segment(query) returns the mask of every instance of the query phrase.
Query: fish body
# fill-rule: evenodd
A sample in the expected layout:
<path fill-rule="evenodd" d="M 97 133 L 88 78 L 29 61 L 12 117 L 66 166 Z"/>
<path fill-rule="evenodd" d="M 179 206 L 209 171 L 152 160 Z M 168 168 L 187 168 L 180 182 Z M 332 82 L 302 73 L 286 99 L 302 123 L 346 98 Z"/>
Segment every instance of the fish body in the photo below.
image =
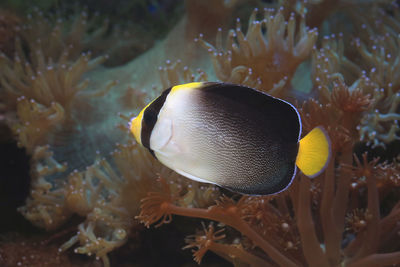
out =
<path fill-rule="evenodd" d="M 296 108 L 289 103 L 251 88 L 233 84 L 208 82 L 178 85 L 168 89 L 143 109 L 131 122 L 131 130 L 137 141 L 148 149 L 160 162 L 182 175 L 200 182 L 212 183 L 242 194 L 263 195 L 274 194 L 286 189 L 292 181 L 296 173 L 296 163 L 308 176 L 315 176 L 322 171 L 329 158 L 329 140 L 323 128 L 316 128 L 304 138 L 307 142 L 300 141 L 301 131 L 301 120 Z"/>

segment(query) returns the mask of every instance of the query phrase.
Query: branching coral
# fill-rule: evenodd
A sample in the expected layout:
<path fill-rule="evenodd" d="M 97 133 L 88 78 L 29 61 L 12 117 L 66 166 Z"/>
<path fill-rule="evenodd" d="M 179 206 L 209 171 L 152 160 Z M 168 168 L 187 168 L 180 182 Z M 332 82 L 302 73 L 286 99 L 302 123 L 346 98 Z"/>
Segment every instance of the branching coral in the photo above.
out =
<path fill-rule="evenodd" d="M 386 98 L 384 102 L 388 105 L 388 108 L 383 111 L 380 109 L 374 109 L 369 113 L 364 116 L 358 129 L 360 132 L 361 140 L 366 141 L 374 147 L 379 146 L 384 146 L 389 143 L 395 140 L 400 140 L 400 136 L 398 134 L 400 128 L 399 124 L 400 116 L 397 111 L 399 107 L 400 99 L 400 93 L 396 93 L 390 97 Z M 383 92 L 377 91 L 378 95 Z M 376 98 L 377 100 L 381 97 L 377 96 Z"/>
<path fill-rule="evenodd" d="M 329 20 L 329 17 L 335 14 L 343 12 L 351 16 L 351 13 L 358 12 L 354 10 L 365 10 L 371 7 L 375 8 L 380 5 L 384 4 L 389 5 L 394 2 L 390 0 L 370 0 L 366 1 L 352 0 L 310 0 L 312 1 L 302 0 L 299 1 L 295 0 L 291 0 L 285 1 L 279 0 L 280 4 L 285 7 L 286 11 L 286 16 L 288 12 L 295 12 L 300 16 L 305 16 L 307 25 L 311 27 L 321 27 L 323 23 Z M 337 27 L 337 25 L 329 25 L 329 27 Z M 344 23 L 343 19 L 339 21 L 340 24 Z"/>
<path fill-rule="evenodd" d="M 64 195 L 67 208 L 72 212 L 77 213 L 82 216 L 87 216 L 87 221 L 79 225 L 78 233 L 62 246 L 61 250 L 66 250 L 78 242 L 81 246 L 73 250 L 77 253 L 92 255 L 93 254 L 102 259 L 105 265 L 109 265 L 107 253 L 125 243 L 133 222 L 132 218 L 136 212 L 134 207 L 125 206 L 123 202 L 127 196 L 122 191 L 127 186 L 132 189 L 132 183 L 135 183 L 135 178 L 144 179 L 141 184 L 143 187 L 146 183 L 147 176 L 136 177 L 128 176 L 120 177 L 112 168 L 109 162 L 103 159 L 97 162 L 82 172 L 73 172 L 69 179 L 70 186 L 65 189 Z M 115 152 L 117 164 L 129 158 L 118 159 L 118 155 L 124 153 L 127 157 L 127 147 L 124 152 Z M 139 189 L 136 193 L 140 194 Z"/>
<path fill-rule="evenodd" d="M 322 48 L 313 52 L 313 72 L 314 88 L 320 96 L 320 101 L 327 102 L 331 98 L 330 91 L 334 90 L 332 96 L 337 98 L 334 88 L 346 86 L 345 81 L 351 84 L 348 87 L 349 92 L 348 97 L 361 97 L 360 102 L 363 107 L 357 112 L 361 118 L 358 123 L 357 129 L 360 141 L 366 141 L 374 146 L 384 146 L 394 140 L 398 139 L 397 133 L 399 126 L 397 122 L 399 118 L 397 112 L 399 99 L 397 86 L 383 81 L 383 76 L 388 75 L 392 71 L 383 69 L 393 66 L 382 59 L 378 52 L 375 57 L 370 54 L 369 57 L 363 56 L 363 60 L 362 67 L 371 67 L 371 71 L 368 73 L 344 56 L 343 49 L 342 40 L 335 42 L 329 38 L 325 38 Z M 347 107 L 347 111 L 351 113 L 349 109 L 359 109 L 355 106 L 350 107 L 348 103 L 354 101 L 343 95 L 335 101 L 337 106 L 342 109 Z M 360 40 L 354 42 L 359 49 L 361 54 L 365 54 L 367 52 L 361 49 Z M 380 46 L 382 51 L 384 51 L 384 46 Z M 365 98 L 363 105 L 361 98 Z M 376 74 L 379 71 L 380 75 Z"/>
<path fill-rule="evenodd" d="M 203 71 L 198 68 L 195 74 L 191 69 L 186 66 L 182 66 L 182 62 L 179 60 L 173 63 L 168 60 L 165 65 L 165 67 L 159 67 L 161 82 L 163 88 L 169 88 L 175 85 L 191 82 L 207 81 L 207 74 Z"/>
<path fill-rule="evenodd" d="M 372 14 L 371 18 L 384 18 L 373 21 L 365 21 L 362 27 L 364 31 L 373 36 L 367 39 L 356 39 L 355 44 L 360 54 L 363 61 L 363 67 L 367 69 L 371 82 L 374 86 L 374 99 L 373 108 L 364 117 L 359 128 L 362 140 L 370 143 L 374 146 L 382 146 L 400 138 L 398 134 L 399 128 L 398 120 L 400 119 L 398 112 L 400 97 L 400 86 L 398 82 L 399 78 L 398 76 L 400 65 L 399 53 L 400 49 L 398 32 L 399 27 L 395 22 L 400 18 L 397 10 L 393 16 L 384 16 L 385 11 L 382 9 L 376 9 Z"/>
<path fill-rule="evenodd" d="M 54 128 L 62 122 L 65 116 L 63 107 L 58 102 L 53 102 L 48 108 L 38 103 L 33 99 L 29 100 L 22 95 L 17 101 L 17 112 L 18 122 L 13 125 L 13 131 L 18 137 L 18 145 L 26 148 L 28 153 L 31 154 L 35 148 L 46 143 L 48 136 Z"/>
<path fill-rule="evenodd" d="M 68 19 L 64 19 L 60 16 L 54 15 L 47 18 L 40 10 L 36 10 L 27 16 L 27 21 L 21 28 L 21 32 L 22 40 L 28 43 L 31 47 L 31 51 L 33 52 L 46 50 L 46 56 L 54 60 L 58 59 L 68 48 L 68 56 L 70 60 L 76 60 L 82 52 L 87 52 L 93 47 L 95 43 L 101 42 L 108 27 L 107 21 L 105 21 L 101 27 L 97 27 L 98 21 L 95 20 L 97 19 L 89 18 L 88 12 L 84 11 L 75 14 Z M 38 61 L 32 58 L 33 64 L 37 65 Z"/>
<path fill-rule="evenodd" d="M 203 223 L 203 231 L 196 234 L 188 237 L 186 241 L 189 244 L 183 248 L 185 249 L 192 248 L 197 248 L 197 250 L 193 249 L 193 253 L 194 259 L 199 265 L 205 253 L 209 250 L 233 260 L 235 262 L 251 262 L 252 266 L 271 266 L 261 259 L 247 252 L 239 245 L 227 245 L 216 241 L 224 239 L 226 235 L 221 234 L 225 229 L 221 229 L 215 232 L 214 226 L 210 224 L 207 229 Z"/>
<path fill-rule="evenodd" d="M 189 0 L 185 2 L 186 7 L 186 11 L 188 15 L 188 26 L 192 28 L 187 34 L 191 35 L 198 30 L 203 31 L 203 33 L 209 37 L 214 36 L 217 29 L 217 27 L 225 27 L 228 23 L 234 9 L 238 7 L 241 2 L 245 2 L 242 0 L 209 0 L 201 1 L 193 0 Z M 196 36 L 192 36 L 193 38 Z"/>
<path fill-rule="evenodd" d="M 187 206 L 207 206 L 217 194 L 216 190 L 211 187 L 198 188 L 197 183 L 181 183 L 182 178 L 159 163 L 142 148 L 135 144 L 118 145 L 117 150 L 112 153 L 112 161 L 100 160 L 82 172 L 73 172 L 69 178 L 69 186 L 64 189 L 65 206 L 72 213 L 76 213 L 87 218 L 85 222 L 79 225 L 78 233 L 62 246 L 61 250 L 65 250 L 79 243 L 80 247 L 74 248 L 76 253 L 91 255 L 101 258 L 105 265 L 109 267 L 108 253 L 126 242 L 132 227 L 138 223 L 133 218 L 138 213 L 140 201 L 152 187 L 154 179 L 158 174 L 169 181 L 165 185 L 168 189 L 181 195 L 181 204 Z"/>
<path fill-rule="evenodd" d="M 351 84 L 351 90 L 356 89 L 359 83 L 365 86 L 371 86 L 365 75 L 362 75 L 362 71 L 359 66 L 347 58 L 344 53 L 344 41 L 343 36 L 341 33 L 337 36 L 333 34 L 330 36 L 324 36 L 322 40 L 321 48 L 313 50 L 312 56 L 311 79 L 313 80 L 314 90 L 318 90 L 321 95 L 320 97 L 326 100 L 328 92 L 332 90 L 333 83 L 339 79 L 348 83 Z"/>
<path fill-rule="evenodd" d="M 53 28 L 44 18 L 23 28 L 24 41 L 28 41 L 27 52 L 22 47 L 21 42 L 16 43 L 16 55 L 12 60 L 3 55 L 1 59 L 1 95 L 8 111 L 6 115 L 7 121 L 17 136 L 20 144 L 32 155 L 32 190 L 25 206 L 20 208 L 21 213 L 36 225 L 49 230 L 56 229 L 72 215 L 76 213 L 88 219 L 79 226 L 80 231 L 63 246 L 62 251 L 79 243 L 75 251 L 82 254 L 95 255 L 103 260 L 105 264 L 109 264 L 107 253 L 125 243 L 135 221 L 134 216 L 138 214 L 140 198 L 144 197 L 157 173 L 167 178 L 172 191 L 180 191 L 184 196 L 182 203 L 188 206 L 208 205 L 213 196 L 217 194 L 217 190 L 211 191 L 192 183 L 181 182 L 181 177 L 162 166 L 134 144 L 120 145 L 113 153 L 107 154 L 114 148 L 117 140 L 126 144 L 127 138 L 116 126 L 117 111 L 134 110 L 148 100 L 148 93 L 144 93 L 143 98 L 130 87 L 125 84 L 120 87 L 120 91 L 110 96 L 104 97 L 116 83 L 113 81 L 95 85 L 96 89 L 88 88 L 89 82 L 83 79 L 94 68 L 103 62 L 107 57 L 101 56 L 90 62 L 90 53 L 76 54 L 83 46 L 70 46 L 68 36 L 82 36 L 86 33 L 81 31 L 80 24 L 85 24 L 82 16 L 69 31 L 64 32 L 63 22 L 58 22 Z M 45 39 L 45 43 L 35 41 L 44 37 L 46 32 L 52 32 L 52 38 Z M 113 104 L 125 102 L 124 110 Z M 107 153 L 105 158 L 99 159 L 98 155 Z M 111 144 L 105 149 L 105 143 Z M 205 192 L 201 197 L 198 192 Z"/>
<path fill-rule="evenodd" d="M 32 165 L 36 167 L 32 169 L 32 187 L 30 196 L 25 205 L 18 210 L 35 225 L 46 229 L 51 230 L 58 228 L 70 216 L 70 212 L 65 208 L 64 201 L 64 195 L 63 191 L 57 183 L 57 181 L 46 181 L 45 176 L 53 175 L 65 172 L 67 166 L 56 161 L 53 157 L 53 153 L 50 151 L 48 146 L 39 146 L 34 149 L 32 156 Z"/>
<path fill-rule="evenodd" d="M 332 93 L 328 90 L 325 91 L 324 97 L 320 97 L 321 102 L 313 99 L 304 102 L 299 110 L 303 124 L 303 129 L 307 132 L 319 125 L 323 125 L 328 132 L 331 139 L 332 154 L 345 151 L 348 152 L 352 150 L 352 146 L 358 139 L 357 125 L 359 124 L 363 112 L 370 107 L 371 99 L 369 95 L 364 93 L 358 89 L 352 91 L 340 78 L 333 84 Z"/>
<path fill-rule="evenodd" d="M 280 265 L 289 266 L 307 265 L 312 266 L 327 266 L 345 263 L 351 266 L 358 266 L 362 264 L 368 264 L 372 266 L 377 258 L 384 260 L 385 264 L 391 264 L 400 262 L 400 252 L 390 253 L 379 253 L 386 245 L 379 242 L 381 237 L 389 238 L 390 234 L 398 228 L 394 222 L 398 220 L 399 212 L 396 204 L 389 215 L 382 217 L 379 210 L 379 190 L 377 186 L 377 179 L 381 169 L 387 167 L 380 165 L 375 165 L 376 161 L 370 165 L 364 154 L 363 163 L 354 168 L 350 167 L 352 174 L 334 168 L 332 162 L 323 176 L 313 182 L 304 176 L 300 177 L 292 186 L 288 194 L 279 195 L 275 198 L 251 197 L 243 196 L 237 201 L 224 197 L 213 206 L 205 209 L 183 207 L 176 204 L 176 198 L 167 191 L 159 193 L 151 193 L 143 199 L 142 210 L 138 218 L 144 222 L 147 226 L 153 223 L 171 223 L 171 215 L 181 215 L 219 221 L 238 230 L 265 253 L 261 258 L 255 256 L 239 258 L 242 262 L 256 266 L 268 265 L 274 262 Z M 197 246 L 199 250 L 194 255 L 196 260 L 200 261 L 203 254 L 209 249 L 217 251 L 230 258 L 237 254 L 238 246 L 224 246 L 225 250 L 220 250 L 213 247 L 216 240 L 222 240 L 223 236 L 216 237 L 212 228 L 205 232 L 205 236 L 201 234 L 194 237 L 195 241 L 189 241 L 189 247 Z M 360 216 L 353 216 L 359 212 L 346 209 L 349 204 L 362 199 L 366 198 L 367 220 L 360 221 Z M 361 188 L 352 189 L 351 180 L 358 173 L 355 179 L 366 179 L 367 183 Z M 320 199 L 320 205 L 314 208 L 310 202 L 312 198 Z M 353 239 L 351 235 L 342 236 L 344 229 L 350 229 L 351 233 L 357 233 Z M 335 175 L 340 174 L 341 180 L 336 180 Z M 322 227 L 311 227 L 320 222 Z M 368 191 L 366 197 L 364 188 Z M 385 221 L 385 227 L 380 223 Z M 239 253 L 249 253 L 243 250 Z"/>
<path fill-rule="evenodd" d="M 60 104 L 64 108 L 68 109 L 71 103 L 78 93 L 84 90 L 88 86 L 88 81 L 81 82 L 82 74 L 88 71 L 105 60 L 103 56 L 90 62 L 90 55 L 82 54 L 74 64 L 68 62 L 69 53 L 68 49 L 63 52 L 58 62 L 53 62 L 52 58 L 48 62 L 43 54 L 42 50 L 35 50 L 31 49 L 37 53 L 32 57 L 36 60 L 27 60 L 24 56 L 22 52 L 15 58 L 13 62 L 4 57 L 2 59 L 6 61 L 1 74 L 1 84 L 5 91 L 6 97 L 10 103 L 15 103 L 18 97 L 23 96 L 29 99 L 33 99 L 43 105 L 48 106 L 55 102 Z M 33 61 L 37 61 L 37 64 L 31 65 Z M 23 49 L 18 45 L 18 50 Z"/>
<path fill-rule="evenodd" d="M 223 81 L 247 85 L 267 92 L 275 96 L 283 97 L 290 86 L 290 81 L 298 65 L 308 57 L 314 45 L 317 38 L 317 33 L 316 29 L 308 29 L 305 25 L 303 20 L 296 24 L 296 17 L 292 16 L 286 22 L 281 9 L 277 11 L 266 9 L 264 11 L 264 19 L 260 21 L 256 19 L 258 11 L 256 8 L 250 17 L 246 35 L 242 32 L 241 27 L 240 20 L 237 21 L 236 29 L 229 32 L 224 49 L 222 43 L 222 31 L 218 31 L 216 43 L 215 47 L 199 38 L 203 45 L 209 52 L 213 62 L 215 72 L 218 78 Z"/>
<path fill-rule="evenodd" d="M 59 226 L 68 216 L 64 213 L 63 199 L 59 194 L 57 182 L 51 182 L 49 178 L 66 170 L 65 163 L 61 164 L 64 168 L 52 173 L 54 163 L 58 164 L 49 145 L 57 145 L 57 140 L 48 142 L 64 127 L 73 127 L 73 113 L 70 108 L 76 100 L 83 97 L 88 98 L 101 95 L 109 90 L 110 84 L 103 91 L 91 92 L 82 92 L 87 86 L 87 82 L 81 83 L 81 75 L 93 65 L 99 64 L 100 60 L 89 62 L 89 55 L 82 55 L 74 64 L 67 61 L 68 52 L 61 57 L 59 62 L 54 63 L 50 60 L 47 64 L 41 51 L 35 55 L 39 65 L 33 66 L 20 54 L 13 63 L 3 56 L 7 63 L 4 67 L 1 74 L 1 85 L 9 106 L 16 105 L 17 121 L 10 121 L 10 125 L 17 137 L 20 145 L 26 148 L 28 153 L 33 155 L 32 165 L 33 166 L 32 176 L 36 178 L 32 184 L 32 198 L 28 200 L 28 205 L 20 210 L 33 221 L 43 221 L 37 224 L 49 229 Z M 52 213 L 57 211 L 45 211 L 52 201 L 59 203 L 54 206 L 59 211 L 59 215 L 51 214 L 46 216 L 46 212 Z M 48 200 L 49 205 L 45 205 L 44 200 L 53 195 L 59 195 Z M 45 208 L 38 208 L 43 204 Z M 51 220 L 57 220 L 56 224 Z M 36 206 L 37 201 L 40 205 Z"/>
<path fill-rule="evenodd" d="M 355 256 L 356 260 L 349 262 L 361 261 L 357 264 L 364 264 L 371 260 L 371 263 L 376 262 L 374 258 L 379 258 L 386 261 L 381 264 L 388 265 L 391 259 L 394 264 L 399 262 L 400 253 L 398 252 L 381 255 L 373 255 L 365 256 L 374 251 L 381 250 L 387 246 L 386 251 L 392 251 L 399 248 L 387 243 L 389 235 L 399 227 L 394 224 L 399 220 L 400 216 L 398 204 L 395 204 L 389 214 L 382 218 L 379 203 L 379 197 L 384 197 L 383 193 L 388 193 L 383 190 L 385 185 L 389 182 L 393 185 L 390 181 L 389 175 L 392 179 L 397 180 L 398 175 L 397 170 L 398 166 L 392 166 L 388 167 L 387 163 L 379 164 L 377 159 L 367 162 L 367 153 L 362 155 L 362 163 L 356 158 L 356 166 L 351 168 L 351 173 L 356 181 L 365 180 L 363 187 L 367 187 L 367 194 L 361 197 L 367 198 L 367 204 L 365 220 L 359 218 L 361 217 L 353 215 L 358 213 L 355 209 L 351 217 L 350 226 L 355 225 L 355 232 L 362 224 L 362 234 L 358 234 L 354 240 L 349 245 L 345 251 Z M 353 190 L 359 190 L 359 183 L 352 183 Z M 387 173 L 388 168 L 396 174 Z M 365 257 L 368 259 L 360 259 Z"/>
<path fill-rule="evenodd" d="M 187 216 L 217 221 L 234 228 L 241 233 L 240 245 L 228 245 L 225 235 L 217 235 L 212 227 L 188 239 L 188 248 L 197 248 L 194 252 L 195 260 L 199 262 L 206 251 L 210 250 L 233 262 L 237 261 L 254 266 L 267 266 L 276 264 L 284 266 L 330 266 L 335 265 L 362 266 L 387 265 L 400 263 L 399 246 L 391 245 L 399 236 L 391 234 L 398 231 L 398 198 L 392 203 L 385 207 L 386 212 L 382 212 L 380 202 L 394 191 L 398 193 L 398 163 L 380 163 L 376 160 L 369 161 L 365 153 L 360 161 L 355 157 L 355 166 L 352 165 L 353 145 L 360 140 L 364 140 L 359 126 L 374 108 L 382 105 L 382 100 L 394 103 L 389 113 L 394 113 L 397 107 L 397 101 L 392 100 L 387 94 L 377 95 L 376 80 L 372 74 L 363 71 L 364 66 L 347 58 L 344 53 L 343 40 L 336 41 L 334 36 L 323 39 L 321 48 L 313 51 L 313 92 L 319 99 L 311 99 L 302 104 L 300 111 L 303 123 L 303 130 L 307 132 L 316 126 L 323 125 L 327 130 L 332 140 L 332 159 L 325 172 L 313 181 L 299 174 L 288 191 L 271 198 L 241 196 L 238 200 L 224 196 L 208 209 L 188 208 L 178 204 L 179 197 L 168 191 L 150 193 L 143 200 L 141 212 L 138 217 L 146 226 L 171 222 L 173 215 Z M 225 52 L 202 41 L 212 55 L 217 76 L 224 81 L 229 81 L 230 70 L 221 78 L 223 62 L 233 62 L 233 52 Z M 236 47 L 241 56 L 246 55 L 246 51 L 238 49 L 233 39 L 235 32 L 231 32 L 228 38 L 228 46 Z M 241 46 L 248 40 L 237 35 L 238 41 Z M 251 66 L 258 66 L 256 60 L 249 60 Z M 217 47 L 222 48 L 221 39 L 217 39 Z M 255 27 L 253 17 L 248 28 Z M 239 257 L 244 253 L 252 254 L 245 257 Z M 215 249 L 218 246 L 224 246 L 224 250 Z M 253 39 L 251 45 L 260 44 Z M 280 91 L 284 96 L 288 92 Z M 376 129 L 376 123 L 370 127 Z M 386 130 L 380 129 L 381 135 Z"/>
<path fill-rule="evenodd" d="M 253 202 L 251 198 L 243 197 L 237 202 L 233 201 L 226 197 L 222 197 L 220 201 L 218 201 L 216 205 L 212 206 L 207 209 L 193 208 L 189 208 L 181 206 L 175 204 L 177 197 L 175 196 L 171 196 L 170 192 L 166 191 L 158 193 L 149 193 L 148 197 L 143 199 L 142 210 L 138 218 L 148 226 L 153 223 L 158 222 L 161 218 L 161 223 L 167 223 L 171 221 L 171 215 L 173 214 L 215 220 L 238 229 L 241 233 L 251 239 L 256 245 L 260 247 L 271 256 L 271 258 L 280 264 L 287 266 L 294 266 L 296 265 L 283 255 L 267 241 L 262 238 L 243 218 L 248 217 L 245 211 L 250 210 L 248 204 Z M 260 200 L 266 203 L 269 203 L 261 198 Z M 229 251 L 225 252 L 229 257 Z M 251 261 L 251 258 L 246 259 Z M 252 263 L 250 262 L 244 261 L 247 263 Z"/>
<path fill-rule="evenodd" d="M 64 182 L 60 177 L 67 175 L 67 168 L 74 168 L 74 164 L 70 165 L 54 153 L 60 145 L 60 131 L 67 129 L 77 129 L 78 122 L 88 118 L 83 116 L 77 117 L 74 109 L 77 105 L 88 104 L 92 98 L 100 97 L 107 93 L 115 82 L 110 83 L 99 90 L 87 90 L 88 80 L 82 81 L 82 75 L 104 61 L 106 57 L 99 57 L 90 61 L 90 53 L 82 54 L 76 58 L 76 61 L 71 61 L 74 53 L 71 46 L 67 46 L 63 41 L 60 25 L 54 26 L 52 38 L 46 38 L 46 50 L 36 41 L 41 35 L 36 32 L 44 29 L 36 25 L 28 25 L 19 32 L 29 43 L 27 50 L 23 49 L 20 41 L 16 41 L 16 53 L 13 60 L 1 54 L 1 62 L 2 68 L 0 74 L 1 95 L 7 108 L 8 113 L 5 114 L 6 121 L 18 139 L 18 144 L 27 149 L 27 153 L 32 155 L 32 196 L 28 200 L 27 205 L 21 209 L 22 213 L 36 224 L 47 229 L 53 229 L 57 227 L 69 217 L 69 213 L 65 210 L 64 197 L 60 192 Z M 71 31 L 81 29 L 78 24 Z M 72 32 L 69 36 L 76 36 Z M 51 207 L 52 201 L 55 205 Z"/>

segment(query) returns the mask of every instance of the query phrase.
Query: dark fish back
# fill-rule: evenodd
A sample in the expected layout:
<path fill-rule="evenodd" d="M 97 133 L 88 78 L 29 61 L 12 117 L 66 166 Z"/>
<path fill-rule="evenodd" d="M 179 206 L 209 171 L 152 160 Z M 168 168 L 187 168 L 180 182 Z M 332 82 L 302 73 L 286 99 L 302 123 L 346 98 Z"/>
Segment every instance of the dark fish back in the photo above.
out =
<path fill-rule="evenodd" d="M 298 138 L 301 127 L 297 112 L 290 104 L 253 89 L 236 85 L 221 83 L 205 83 L 200 94 L 198 106 L 203 107 L 202 113 L 211 124 L 217 122 L 222 134 L 229 138 L 237 138 L 241 144 L 235 143 L 234 148 L 228 147 L 220 147 L 221 151 L 225 149 L 233 152 L 224 154 L 227 158 L 221 158 L 221 164 L 224 168 L 226 180 L 217 182 L 223 186 L 237 192 L 249 194 L 274 194 L 284 189 L 291 183 L 295 170 L 295 162 L 298 150 Z M 216 143 L 216 147 L 222 146 L 220 143 Z"/>

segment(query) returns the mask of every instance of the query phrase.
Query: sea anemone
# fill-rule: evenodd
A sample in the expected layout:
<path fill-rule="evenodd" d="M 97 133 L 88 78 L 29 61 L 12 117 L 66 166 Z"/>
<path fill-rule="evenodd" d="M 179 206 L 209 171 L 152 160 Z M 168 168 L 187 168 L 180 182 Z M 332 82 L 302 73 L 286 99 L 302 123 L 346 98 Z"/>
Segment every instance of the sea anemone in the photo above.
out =
<path fill-rule="evenodd" d="M 208 51 L 211 57 L 217 78 L 223 81 L 245 85 L 265 91 L 274 96 L 283 97 L 290 86 L 290 81 L 299 64 L 309 56 L 317 38 L 317 30 L 307 28 L 303 19 L 297 23 L 293 13 L 287 21 L 285 20 L 281 8 L 277 11 L 269 9 L 264 9 L 264 18 L 261 20 L 256 20 L 258 9 L 255 9 L 249 18 L 248 27 L 246 35 L 242 32 L 239 18 L 236 24 L 236 29 L 229 31 L 224 50 L 222 39 L 222 30 L 219 28 L 216 39 L 216 48 L 203 40 L 200 35 L 200 40 L 202 44 Z"/>

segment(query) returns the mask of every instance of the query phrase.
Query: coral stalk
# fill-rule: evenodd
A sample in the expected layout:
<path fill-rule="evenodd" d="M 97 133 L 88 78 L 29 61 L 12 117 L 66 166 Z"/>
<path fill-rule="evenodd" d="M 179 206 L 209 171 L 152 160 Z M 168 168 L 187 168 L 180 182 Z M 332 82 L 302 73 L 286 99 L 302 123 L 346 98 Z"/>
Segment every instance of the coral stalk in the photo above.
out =
<path fill-rule="evenodd" d="M 163 201 L 158 205 L 164 214 L 172 214 L 184 216 L 200 218 L 219 221 L 240 231 L 245 236 L 252 240 L 252 242 L 266 252 L 274 261 L 283 266 L 296 266 L 296 263 L 291 260 L 274 247 L 266 240 L 264 239 L 256 232 L 239 216 L 237 207 L 233 206 L 227 208 L 223 210 L 217 206 L 213 206 L 207 209 L 181 207 L 166 201 Z M 160 216 L 156 217 L 152 217 L 144 207 L 148 201 L 149 201 L 158 196 L 150 195 L 142 202 L 142 210 L 138 217 L 147 227 L 156 220 L 160 219 Z M 170 222 L 169 218 L 166 222 Z"/>
<path fill-rule="evenodd" d="M 299 230 L 304 255 L 306 259 L 310 266 L 329 266 L 329 265 L 325 257 L 316 233 L 315 231 L 315 227 L 311 212 L 310 205 L 311 200 L 309 188 L 311 182 L 307 176 L 301 175 L 301 179 L 299 183 L 298 202 L 297 200 L 298 206 L 296 212 L 297 223 Z"/>
<path fill-rule="evenodd" d="M 366 267 L 385 266 L 394 265 L 399 263 L 400 261 L 400 252 L 392 252 L 394 253 L 389 253 L 373 254 L 359 260 L 355 262 L 351 263 L 348 264 L 349 267 Z"/>

